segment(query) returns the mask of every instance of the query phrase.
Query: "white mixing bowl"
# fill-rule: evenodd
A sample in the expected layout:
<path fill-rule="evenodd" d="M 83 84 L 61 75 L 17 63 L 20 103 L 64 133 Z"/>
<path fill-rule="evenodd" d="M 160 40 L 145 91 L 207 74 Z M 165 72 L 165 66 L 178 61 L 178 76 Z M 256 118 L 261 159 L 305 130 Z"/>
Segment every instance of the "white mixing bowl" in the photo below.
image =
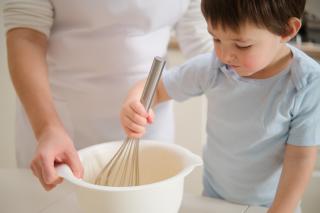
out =
<path fill-rule="evenodd" d="M 88 147 L 78 152 L 84 168 L 84 179 L 79 179 L 74 176 L 67 165 L 62 165 L 57 168 L 58 174 L 76 186 L 76 192 L 79 204 L 86 213 L 177 213 L 181 204 L 183 193 L 184 178 L 197 166 L 202 165 L 202 161 L 200 157 L 192 153 L 188 150 L 178 145 L 153 141 L 140 140 L 140 185 L 131 187 L 118 187 L 102 186 L 93 184 L 96 177 L 101 170 L 112 157 L 121 145 L 122 141 L 109 142 Z"/>

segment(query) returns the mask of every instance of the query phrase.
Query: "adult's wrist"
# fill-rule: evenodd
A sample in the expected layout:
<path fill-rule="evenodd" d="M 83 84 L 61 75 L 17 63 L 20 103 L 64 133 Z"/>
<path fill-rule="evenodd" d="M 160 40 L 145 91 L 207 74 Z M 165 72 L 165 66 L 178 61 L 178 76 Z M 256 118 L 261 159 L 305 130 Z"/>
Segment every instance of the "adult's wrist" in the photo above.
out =
<path fill-rule="evenodd" d="M 34 132 L 36 138 L 38 142 L 43 140 L 40 139 L 47 137 L 47 135 L 58 133 L 65 132 L 65 130 L 63 126 L 60 122 L 51 122 L 47 124 L 45 124 L 35 129 Z"/>

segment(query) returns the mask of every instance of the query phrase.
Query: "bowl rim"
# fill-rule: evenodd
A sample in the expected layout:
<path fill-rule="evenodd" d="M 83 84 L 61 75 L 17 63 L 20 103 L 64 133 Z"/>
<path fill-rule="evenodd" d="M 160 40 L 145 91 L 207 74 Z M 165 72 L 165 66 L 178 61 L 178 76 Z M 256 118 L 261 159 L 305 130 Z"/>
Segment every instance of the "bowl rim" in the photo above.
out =
<path fill-rule="evenodd" d="M 140 142 L 153 144 L 172 149 L 174 148 L 175 150 L 188 155 L 192 158 L 194 162 L 193 165 L 188 166 L 180 171 L 175 175 L 169 178 L 152 183 L 142 185 L 134 186 L 117 187 L 113 186 L 102 186 L 87 182 L 80 178 L 75 177 L 72 172 L 69 166 L 65 164 L 57 165 L 56 169 L 59 176 L 76 185 L 81 186 L 85 188 L 92 189 L 100 191 L 132 191 L 144 189 L 154 187 L 160 187 L 167 184 L 171 184 L 173 182 L 183 181 L 185 176 L 187 176 L 194 168 L 198 166 L 202 166 L 203 162 L 200 156 L 193 153 L 187 149 L 181 146 L 174 143 L 163 142 L 154 140 L 140 140 Z M 124 141 L 112 141 L 108 142 L 104 142 L 90 146 L 84 148 L 78 151 L 81 160 L 81 154 L 86 152 L 91 149 L 96 149 L 97 147 L 104 146 L 111 143 L 121 143 Z"/>

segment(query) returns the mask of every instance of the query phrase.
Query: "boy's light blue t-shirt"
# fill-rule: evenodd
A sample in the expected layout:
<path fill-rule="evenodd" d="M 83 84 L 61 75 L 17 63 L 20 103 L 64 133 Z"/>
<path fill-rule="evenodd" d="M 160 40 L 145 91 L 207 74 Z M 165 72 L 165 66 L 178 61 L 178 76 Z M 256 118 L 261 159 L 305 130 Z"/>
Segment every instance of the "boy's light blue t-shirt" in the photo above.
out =
<path fill-rule="evenodd" d="M 221 63 L 213 53 L 198 56 L 190 60 L 183 65 L 172 70 L 164 73 L 163 78 L 164 84 L 169 96 L 178 101 L 182 101 L 190 97 L 205 94 L 208 100 L 207 134 L 208 138 L 203 152 L 204 164 L 204 194 L 214 197 L 218 196 L 230 201 L 246 204 L 270 206 L 274 198 L 282 169 L 285 145 L 290 144 L 298 146 L 314 146 L 320 144 L 320 65 L 295 47 L 289 46 L 293 54 L 293 59 L 289 67 L 273 77 L 266 79 L 252 79 L 241 77 L 226 65 Z"/>

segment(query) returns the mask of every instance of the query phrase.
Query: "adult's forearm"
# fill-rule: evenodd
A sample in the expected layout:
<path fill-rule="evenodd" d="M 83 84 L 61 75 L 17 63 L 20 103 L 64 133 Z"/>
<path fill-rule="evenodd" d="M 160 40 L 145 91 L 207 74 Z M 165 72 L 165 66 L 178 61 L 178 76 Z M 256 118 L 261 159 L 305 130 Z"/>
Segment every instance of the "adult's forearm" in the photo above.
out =
<path fill-rule="evenodd" d="M 287 145 L 285 153 L 283 169 L 276 196 L 272 206 L 269 212 L 275 213 L 279 212 L 284 213 L 293 213 L 302 197 L 305 189 L 309 181 L 313 171 L 315 165 L 317 153 L 317 147 L 299 147 L 291 145 Z"/>
<path fill-rule="evenodd" d="M 47 48 L 47 39 L 45 35 L 29 29 L 24 29 L 14 29 L 8 32 L 7 35 L 8 62 L 11 78 L 17 93 L 25 109 L 30 121 L 36 137 L 40 137 L 41 133 L 47 128 L 57 126 L 61 126 L 58 116 L 55 110 L 48 81 L 47 72 L 46 54 Z"/>

